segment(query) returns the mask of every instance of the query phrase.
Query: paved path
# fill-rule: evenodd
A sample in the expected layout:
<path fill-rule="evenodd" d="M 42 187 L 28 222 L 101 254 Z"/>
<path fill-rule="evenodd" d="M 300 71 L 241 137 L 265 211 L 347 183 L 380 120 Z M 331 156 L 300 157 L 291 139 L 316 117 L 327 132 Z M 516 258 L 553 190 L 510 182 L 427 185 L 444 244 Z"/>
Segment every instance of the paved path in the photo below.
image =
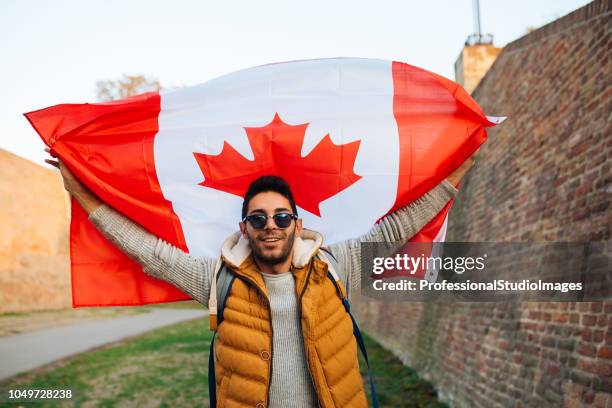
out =
<path fill-rule="evenodd" d="M 190 320 L 207 315 L 207 310 L 187 309 L 163 309 L 159 308 L 149 313 L 123 317 L 36 331 L 0 338 L 0 381 L 11 377 L 21 372 L 27 371 L 65 357 L 72 355 L 128 337 L 144 333 L 151 330 L 183 321 Z"/>

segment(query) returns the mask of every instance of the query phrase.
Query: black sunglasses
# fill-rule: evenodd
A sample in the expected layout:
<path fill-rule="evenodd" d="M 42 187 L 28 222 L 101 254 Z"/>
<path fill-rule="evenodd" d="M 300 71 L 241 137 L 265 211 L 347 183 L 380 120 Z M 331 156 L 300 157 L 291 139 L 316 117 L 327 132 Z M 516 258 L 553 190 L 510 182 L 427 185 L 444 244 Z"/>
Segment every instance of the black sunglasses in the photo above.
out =
<path fill-rule="evenodd" d="M 263 214 L 252 214 L 245 217 L 242 221 L 244 222 L 248 221 L 254 229 L 259 230 L 265 228 L 268 218 L 272 218 L 277 227 L 283 229 L 288 228 L 291 224 L 292 220 L 299 218 L 296 214 L 288 213 L 278 213 L 270 216 Z"/>

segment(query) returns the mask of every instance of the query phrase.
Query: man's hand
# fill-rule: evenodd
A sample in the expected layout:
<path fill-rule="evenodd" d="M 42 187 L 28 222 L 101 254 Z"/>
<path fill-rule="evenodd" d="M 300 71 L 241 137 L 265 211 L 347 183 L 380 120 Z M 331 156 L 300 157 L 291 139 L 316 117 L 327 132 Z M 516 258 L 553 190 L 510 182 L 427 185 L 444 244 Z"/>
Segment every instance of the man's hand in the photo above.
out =
<path fill-rule="evenodd" d="M 460 182 L 466 173 L 472 168 L 475 163 L 476 152 L 470 157 L 446 179 L 456 187 Z"/>
<path fill-rule="evenodd" d="M 44 161 L 59 169 L 63 179 L 64 187 L 70 195 L 74 197 L 88 214 L 92 212 L 104 203 L 81 183 L 65 165 L 47 148 L 44 150 L 57 160 L 47 159 Z"/>

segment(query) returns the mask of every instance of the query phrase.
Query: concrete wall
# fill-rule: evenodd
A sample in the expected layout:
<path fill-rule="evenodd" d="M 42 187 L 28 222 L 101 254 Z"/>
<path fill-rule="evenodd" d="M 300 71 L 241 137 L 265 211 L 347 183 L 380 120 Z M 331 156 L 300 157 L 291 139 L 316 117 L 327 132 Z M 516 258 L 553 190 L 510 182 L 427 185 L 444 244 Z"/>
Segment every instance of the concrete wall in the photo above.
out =
<path fill-rule="evenodd" d="M 472 95 L 489 115 L 509 115 L 505 123 L 489 132 L 489 139 L 479 153 L 478 164 L 465 180 L 451 212 L 448 237 L 450 241 L 610 241 L 612 226 L 612 88 L 610 79 L 612 39 L 611 1 L 596 1 L 506 46 Z M 570 303 L 473 303 L 451 304 L 387 303 L 363 299 L 356 306 L 362 325 L 366 331 L 435 384 L 444 400 L 461 407 L 483 407 L 612 406 L 612 302 Z"/>
<path fill-rule="evenodd" d="M 63 187 L 59 173 L 45 168 L 0 149 L 0 312 L 9 312 L 70 307 L 71 301 L 68 239 L 69 229 L 69 205 L 68 196 Z"/>

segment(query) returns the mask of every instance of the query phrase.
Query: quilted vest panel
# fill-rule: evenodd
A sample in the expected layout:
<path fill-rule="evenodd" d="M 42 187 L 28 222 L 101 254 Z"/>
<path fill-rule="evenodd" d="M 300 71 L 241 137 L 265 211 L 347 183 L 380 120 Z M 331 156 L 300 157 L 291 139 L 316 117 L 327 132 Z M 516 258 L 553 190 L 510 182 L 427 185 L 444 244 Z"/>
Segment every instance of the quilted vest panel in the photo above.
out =
<path fill-rule="evenodd" d="M 296 292 L 301 309 L 301 325 L 309 368 L 321 407 L 366 407 L 367 403 L 357 357 L 357 345 L 353 335 L 352 322 L 344 307 L 333 283 L 326 275 L 327 265 L 314 257 L 306 267 L 292 269 L 296 282 Z M 266 407 L 268 403 L 268 392 L 273 354 L 272 331 L 267 295 L 263 281 L 251 279 L 255 276 L 252 270 L 244 271 L 242 266 L 253 268 L 252 262 L 247 262 L 233 272 L 237 275 L 226 301 L 222 321 L 218 328 L 215 349 L 215 364 L 217 387 L 217 403 L 219 407 Z"/>

